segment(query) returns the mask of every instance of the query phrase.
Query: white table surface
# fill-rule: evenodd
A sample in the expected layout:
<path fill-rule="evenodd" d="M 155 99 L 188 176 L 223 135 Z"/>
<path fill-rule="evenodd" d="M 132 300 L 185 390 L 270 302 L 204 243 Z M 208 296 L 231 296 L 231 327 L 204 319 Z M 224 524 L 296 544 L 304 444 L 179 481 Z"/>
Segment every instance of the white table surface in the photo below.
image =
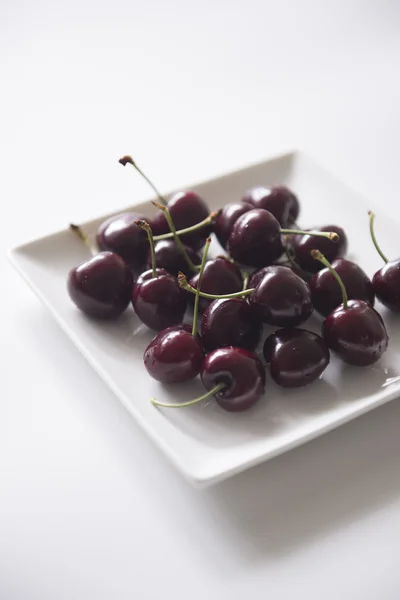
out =
<path fill-rule="evenodd" d="M 149 193 L 143 181 L 116 163 L 119 155 L 130 152 L 163 189 L 190 183 L 292 147 L 302 147 L 400 223 L 400 197 L 398 187 L 400 120 L 400 4 L 394 0 L 359 1 L 173 0 L 71 0 L 67 2 L 7 0 L 0 3 L 0 167 L 1 243 L 2 249 L 61 227 L 123 206 Z M 399 554 L 400 550 L 400 405 L 397 401 L 290 453 L 207 490 L 192 489 L 155 449 L 9 266 L 2 251 L 0 259 L 1 368 L 0 437 L 0 600 L 143 600 L 163 598 L 225 600 L 257 599 L 398 600 L 400 596 Z"/>

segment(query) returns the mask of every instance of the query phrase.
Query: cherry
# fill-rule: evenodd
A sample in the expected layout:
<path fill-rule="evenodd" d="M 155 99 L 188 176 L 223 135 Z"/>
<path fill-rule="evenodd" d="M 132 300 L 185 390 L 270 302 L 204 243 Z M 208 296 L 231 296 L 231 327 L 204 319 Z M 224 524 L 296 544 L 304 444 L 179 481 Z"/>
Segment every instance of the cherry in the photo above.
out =
<path fill-rule="evenodd" d="M 209 209 L 206 203 L 199 195 L 192 191 L 185 191 L 174 194 L 168 203 L 170 213 L 175 225 L 178 230 L 195 225 L 208 217 L 209 213 Z M 196 250 L 198 250 L 204 246 L 205 241 L 211 232 L 211 226 L 209 226 L 181 236 L 182 242 Z"/>
<path fill-rule="evenodd" d="M 371 212 L 369 212 L 370 218 L 370 230 L 372 239 L 376 249 L 386 264 L 379 270 L 375 274 L 372 281 L 373 288 L 376 295 L 382 304 L 391 310 L 396 312 L 400 311 L 400 259 L 397 259 L 389 261 L 387 257 L 382 252 L 377 242 L 374 231 L 374 221 L 375 215 Z"/>
<path fill-rule="evenodd" d="M 126 263 L 134 269 L 141 267 L 145 262 L 148 250 L 148 241 L 145 234 L 135 222 L 146 218 L 142 215 L 134 212 L 126 212 L 111 217 L 102 223 L 99 227 L 97 232 L 96 239 L 99 249 L 107 251 L 114 252 L 123 258 Z"/>
<path fill-rule="evenodd" d="M 294 257 L 299 266 L 307 272 L 314 273 L 322 269 L 323 267 L 320 262 L 313 259 L 310 252 L 314 249 L 318 249 L 327 259 L 330 262 L 346 254 L 347 248 L 347 236 L 342 228 L 334 225 L 328 225 L 320 227 L 313 228 L 313 232 L 317 231 L 324 232 L 332 232 L 337 234 L 338 238 L 332 239 L 328 237 L 315 237 L 310 231 L 309 235 L 294 235 L 291 239 L 291 243 L 294 253 Z"/>
<path fill-rule="evenodd" d="M 170 326 L 178 324 L 182 322 L 187 306 L 186 294 L 178 284 L 177 280 L 163 269 L 156 269 L 155 263 L 154 244 L 150 227 L 145 221 L 137 221 L 138 225 L 148 234 L 152 257 L 152 269 L 141 274 L 134 284 L 132 294 L 132 302 L 134 310 L 142 322 L 150 328 L 160 331 Z"/>
<path fill-rule="evenodd" d="M 330 362 L 330 354 L 325 342 L 320 336 L 308 330 L 296 329 L 280 329 L 269 336 L 264 343 L 263 352 L 265 360 L 270 366 L 270 373 L 272 378 L 277 384 L 287 388 L 304 386 L 319 378 Z"/>
<path fill-rule="evenodd" d="M 230 203 L 224 206 L 221 212 L 215 222 L 214 231 L 221 246 L 226 249 L 227 242 L 233 225 L 238 218 L 243 214 L 255 208 L 250 204 L 246 202 Z"/>
<path fill-rule="evenodd" d="M 193 336 L 191 327 L 187 325 L 177 325 L 168 328 L 160 332 L 150 343 L 146 349 L 144 355 L 144 364 L 149 374 L 155 379 L 163 383 L 177 383 L 186 381 L 194 378 L 199 374 L 204 358 L 204 353 L 199 336 Z"/>
<path fill-rule="evenodd" d="M 265 370 L 259 358 L 253 353 L 245 349 L 232 347 L 217 349 L 208 354 L 203 363 L 201 371 L 201 378 L 206 389 L 211 390 L 219 385 L 225 386 L 213 394 L 218 404 L 224 409 L 231 412 L 237 412 L 249 409 L 257 402 L 264 393 L 266 379 Z"/>
<path fill-rule="evenodd" d="M 207 238 L 200 269 L 200 274 L 195 302 L 192 329 L 185 325 L 177 325 L 161 331 L 150 343 L 147 347 L 144 354 L 144 364 L 149 374 L 155 379 L 164 383 L 174 383 L 187 381 L 197 376 L 200 371 L 204 357 L 204 352 L 200 338 L 197 334 L 197 324 L 199 295 L 202 275 L 206 261 L 209 247 L 211 240 Z"/>
<path fill-rule="evenodd" d="M 67 289 L 72 300 L 79 309 L 89 316 L 97 318 L 117 318 L 129 305 L 132 290 L 133 278 L 131 270 L 121 257 L 114 253 L 106 251 L 99 253 L 77 267 L 73 268 L 69 273 L 67 280 Z M 89 246 L 88 240 L 79 227 L 71 224 L 71 229 Z"/>
<path fill-rule="evenodd" d="M 224 256 L 220 256 L 212 260 L 207 262 L 202 276 L 201 291 L 213 295 L 225 295 L 240 291 L 243 287 L 243 282 L 241 272 L 237 266 Z M 210 300 L 204 298 L 200 298 L 199 303 L 200 310 L 204 311 L 206 307 L 210 304 Z M 197 287 L 199 276 L 199 272 L 191 278 L 189 283 L 193 288 Z M 190 293 L 190 298 L 193 296 Z"/>
<path fill-rule="evenodd" d="M 280 266 L 272 266 L 267 268 L 264 276 L 251 295 L 249 299 L 251 305 L 254 306 L 256 313 L 263 322 L 281 327 L 293 327 L 303 322 L 311 315 L 313 308 L 309 289 L 306 283 L 288 267 Z"/>
<path fill-rule="evenodd" d="M 189 266 L 177 245 L 175 241 L 167 239 L 168 240 L 162 240 L 155 243 L 155 255 L 157 267 L 163 269 L 172 275 L 176 276 L 180 271 L 191 277 L 196 270 Z M 189 247 L 185 246 L 184 249 L 192 262 L 195 266 L 200 264 L 201 260 L 197 253 Z M 151 255 L 149 251 L 147 259 L 147 265 L 151 265 Z"/>
<path fill-rule="evenodd" d="M 228 246 L 229 252 L 232 258 L 240 263 L 254 267 L 262 267 L 269 264 L 278 258 L 282 254 L 283 250 L 280 227 L 279 223 L 271 213 L 263 209 L 253 209 L 241 215 L 235 222 L 232 227 L 228 240 Z"/>
<path fill-rule="evenodd" d="M 258 186 L 252 188 L 243 196 L 242 201 L 251 204 L 256 208 L 261 208 L 271 212 L 278 221 L 282 227 L 286 227 L 296 221 L 299 215 L 300 207 L 297 197 L 285 186 L 274 186 L 272 187 Z"/>
<path fill-rule="evenodd" d="M 167 204 L 172 219 L 177 230 L 185 229 L 193 227 L 193 231 L 187 233 L 180 236 L 183 243 L 197 251 L 204 246 L 205 239 L 210 235 L 212 227 L 211 222 L 201 228 L 197 228 L 198 223 L 208 219 L 209 215 L 209 210 L 204 200 L 197 194 L 191 191 L 187 191 L 174 194 Z M 169 231 L 164 212 L 158 212 L 153 219 L 153 224 L 156 228 L 157 234 L 163 234 Z"/>
<path fill-rule="evenodd" d="M 322 327 L 322 334 L 329 348 L 337 353 L 343 361 L 349 364 L 359 366 L 368 366 L 379 360 L 388 347 L 388 335 L 383 320 L 377 311 L 372 308 L 370 304 L 361 300 L 348 300 L 346 289 L 341 279 L 324 256 L 317 250 L 313 250 L 313 257 L 321 262 L 324 266 L 329 268 L 341 287 L 343 302 L 325 318 Z"/>
<path fill-rule="evenodd" d="M 321 237 L 329 240 L 338 238 L 336 232 L 315 231 L 305 232 L 301 230 L 293 229 L 282 229 L 277 220 L 272 214 L 264 209 L 253 209 L 241 215 L 234 223 L 228 239 L 228 249 L 232 258 L 238 262 L 253 267 L 261 267 L 270 265 L 273 261 L 280 257 L 284 250 L 281 234 L 290 234 Z"/>
<path fill-rule="evenodd" d="M 203 345 L 206 351 L 210 351 L 220 347 L 233 346 L 253 350 L 257 347 L 262 331 L 262 323 L 255 313 L 254 309 L 242 298 L 226 298 L 228 299 L 213 300 L 204 312 L 202 322 L 202 337 Z"/>
<path fill-rule="evenodd" d="M 151 399 L 154 405 L 170 408 L 179 408 L 196 404 L 212 396 L 222 408 L 230 412 L 242 412 L 252 407 L 264 393 L 266 379 L 264 367 L 256 355 L 244 349 L 231 347 L 214 350 L 205 358 L 201 371 L 202 382 L 208 391 L 203 395 L 195 399 L 182 403 L 164 403 Z"/>
<path fill-rule="evenodd" d="M 313 306 L 321 315 L 326 316 L 342 303 L 342 294 L 340 286 L 336 279 L 327 267 L 314 274 L 309 284 Z M 348 299 L 355 299 L 362 300 L 374 306 L 375 297 L 372 283 L 364 271 L 355 263 L 342 258 L 332 262 L 332 266 L 341 278 L 346 290 Z"/>

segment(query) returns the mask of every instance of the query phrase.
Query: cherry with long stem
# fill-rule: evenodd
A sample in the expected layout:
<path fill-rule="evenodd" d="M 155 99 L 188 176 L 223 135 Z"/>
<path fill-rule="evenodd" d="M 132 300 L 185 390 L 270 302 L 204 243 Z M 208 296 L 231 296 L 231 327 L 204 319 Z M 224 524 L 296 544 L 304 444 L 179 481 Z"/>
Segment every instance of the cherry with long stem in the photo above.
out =
<path fill-rule="evenodd" d="M 151 341 L 144 354 L 145 365 L 150 375 L 163 383 L 176 383 L 192 379 L 199 374 L 204 358 L 204 350 L 200 338 L 197 334 L 198 298 L 197 293 L 193 317 L 192 329 L 185 325 L 167 328 Z M 208 251 L 211 241 L 208 237 L 204 249 L 201 268 L 199 275 L 198 289 L 199 294 L 204 267 L 206 263 Z"/>
<path fill-rule="evenodd" d="M 378 253 L 381 257 L 385 263 L 388 263 L 389 261 L 385 254 L 382 251 L 378 243 L 375 235 L 374 226 L 375 214 L 371 211 L 368 212 L 369 216 L 369 224 L 371 237 L 374 245 Z"/>
<path fill-rule="evenodd" d="M 138 220 L 134 222 L 142 229 L 142 230 L 146 232 L 149 242 L 151 259 L 152 277 L 155 278 L 157 274 L 156 265 L 156 261 L 154 243 L 154 239 L 150 225 L 146 221 L 142 220 Z"/>
<path fill-rule="evenodd" d="M 177 246 L 189 268 L 191 271 L 195 272 L 199 270 L 199 267 L 195 265 L 189 256 L 177 232 L 173 221 L 171 217 L 169 209 L 165 206 L 160 204 L 153 201 L 152 204 L 156 207 L 163 211 L 167 222 L 172 234 L 172 236 Z"/>
<path fill-rule="evenodd" d="M 315 249 L 311 251 L 312 257 L 320 262 L 329 269 L 331 273 L 335 278 L 339 285 L 341 289 L 343 302 L 343 308 L 347 310 L 348 301 L 348 297 L 346 289 L 341 278 L 337 272 L 323 254 L 318 250 Z"/>
<path fill-rule="evenodd" d="M 347 291 L 340 276 L 321 252 L 317 250 L 312 250 L 312 257 L 328 268 L 336 279 L 341 288 L 343 302 L 332 311 L 324 320 L 322 326 L 322 334 L 329 348 L 337 353 L 340 358 L 346 363 L 357 366 L 369 366 L 378 361 L 388 347 L 388 335 L 382 318 L 369 303 L 362 300 L 348 299 Z"/>

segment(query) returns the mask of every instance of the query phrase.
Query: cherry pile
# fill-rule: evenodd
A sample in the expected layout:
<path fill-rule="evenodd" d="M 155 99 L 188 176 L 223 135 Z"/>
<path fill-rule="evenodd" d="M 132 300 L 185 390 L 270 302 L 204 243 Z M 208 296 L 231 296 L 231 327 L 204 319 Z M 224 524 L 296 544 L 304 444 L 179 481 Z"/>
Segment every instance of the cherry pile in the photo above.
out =
<path fill-rule="evenodd" d="M 144 352 L 144 366 L 153 378 L 165 384 L 184 382 L 200 376 L 206 391 L 202 396 L 179 404 L 168 404 L 152 400 L 153 404 L 166 407 L 180 407 L 192 405 L 211 397 L 224 409 L 233 412 L 249 409 L 265 394 L 267 364 L 272 381 L 281 386 L 290 388 L 308 385 L 320 377 L 330 363 L 330 350 L 349 365 L 368 366 L 378 361 L 388 347 L 388 337 L 383 319 L 374 308 L 375 296 L 390 310 L 400 311 L 400 259 L 389 261 L 378 246 L 374 231 L 374 215 L 370 212 L 370 231 L 373 242 L 385 264 L 371 280 L 357 264 L 346 259 L 347 238 L 343 228 L 333 225 L 324 225 L 305 230 L 299 229 L 300 203 L 295 194 L 285 186 L 255 187 L 244 194 L 242 200 L 223 206 L 218 212 L 210 212 L 205 201 L 193 191 L 178 192 L 167 201 L 128 155 L 118 162 L 132 165 L 150 184 L 157 197 L 155 217 L 149 218 L 134 211 L 113 216 L 100 225 L 96 237 L 96 248 L 92 247 L 83 231 L 76 225 L 69 226 L 90 249 L 93 257 L 70 271 L 67 283 L 69 295 L 76 306 L 88 316 L 97 319 L 115 319 L 131 305 L 138 318 L 157 333 Z M 320 335 L 301 327 L 314 311 L 323 317 Z M 208 260 L 211 234 L 215 236 L 225 253 Z M 192 326 L 183 322 L 186 314 L 192 314 Z M 263 339 L 264 325 L 268 325 L 272 332 Z"/>

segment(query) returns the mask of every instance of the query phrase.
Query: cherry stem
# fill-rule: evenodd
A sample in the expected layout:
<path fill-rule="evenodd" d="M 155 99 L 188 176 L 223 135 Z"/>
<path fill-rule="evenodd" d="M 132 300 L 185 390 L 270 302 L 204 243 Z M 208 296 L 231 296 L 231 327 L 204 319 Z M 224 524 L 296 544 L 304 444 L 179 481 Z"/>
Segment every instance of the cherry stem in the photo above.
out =
<path fill-rule="evenodd" d="M 127 155 L 119 159 L 119 163 L 126 167 L 128 163 L 132 165 L 151 187 L 161 203 L 165 206 L 167 205 L 167 202 L 152 182 L 137 165 L 133 160 L 132 157 Z"/>
<path fill-rule="evenodd" d="M 157 274 L 156 269 L 156 261 L 154 243 L 154 239 L 152 233 L 151 227 L 146 221 L 142 220 L 138 220 L 134 222 L 142 229 L 142 230 L 146 232 L 148 238 L 150 249 L 151 256 L 152 278 L 156 278 Z"/>
<path fill-rule="evenodd" d="M 189 233 L 194 232 L 212 223 L 220 214 L 221 210 L 213 212 L 206 218 L 202 221 L 196 224 L 178 231 L 177 229 L 176 234 L 179 236 Z M 154 237 L 154 240 L 157 241 L 173 238 L 174 234 L 171 232 L 159 235 Z"/>
<path fill-rule="evenodd" d="M 343 304 L 344 309 L 348 308 L 347 307 L 348 301 L 348 297 L 346 289 L 341 278 L 337 272 L 323 254 L 319 250 L 315 249 L 311 251 L 311 255 L 314 259 L 319 261 L 326 267 L 327 267 L 332 274 L 335 278 L 340 286 L 342 294 Z"/>
<path fill-rule="evenodd" d="M 311 231 L 313 230 L 307 231 L 295 229 L 280 229 L 281 234 L 287 234 L 306 235 L 310 235 L 316 237 L 321 237 L 328 238 L 329 240 L 337 242 L 339 239 L 339 235 L 334 232 L 329 232 Z"/>
<path fill-rule="evenodd" d="M 184 258 L 190 270 L 197 272 L 198 268 L 193 262 L 189 256 L 181 240 L 178 235 L 169 210 L 167 207 L 153 201 L 152 204 L 158 208 L 163 211 L 174 240 L 177 246 Z"/>
<path fill-rule="evenodd" d="M 192 400 L 181 403 L 166 403 L 158 401 L 154 398 L 151 399 L 151 403 L 156 406 L 168 408 L 180 408 L 194 405 L 202 401 L 207 399 L 226 387 L 225 383 L 219 383 L 212 388 L 204 394 Z"/>
<path fill-rule="evenodd" d="M 378 253 L 384 261 L 386 263 L 390 262 L 389 261 L 388 259 L 382 251 L 376 239 L 374 230 L 374 226 L 375 214 L 371 211 L 368 212 L 369 216 L 369 220 L 370 232 L 373 243 Z"/>
<path fill-rule="evenodd" d="M 207 238 L 203 252 L 197 284 L 197 288 L 195 291 L 195 299 L 193 316 L 192 335 L 194 338 L 197 333 L 197 322 L 199 307 L 199 298 L 203 273 L 207 258 L 209 247 L 211 242 L 211 238 Z"/>
<path fill-rule="evenodd" d="M 93 256 L 96 256 L 98 252 L 96 248 L 89 240 L 89 239 L 83 231 L 78 225 L 74 224 L 70 224 L 69 227 L 72 232 L 84 243 L 89 250 Z"/>
<path fill-rule="evenodd" d="M 213 300 L 216 299 L 224 299 L 229 298 L 244 297 L 250 295 L 256 288 L 250 288 L 248 289 L 233 293 L 224 295 L 214 295 L 203 292 L 199 292 L 199 296 L 205 298 Z M 196 294 L 197 290 L 191 286 L 188 282 L 186 277 L 183 273 L 179 272 L 178 275 L 178 282 L 181 287 L 187 291 L 192 292 L 190 293 Z"/>
<path fill-rule="evenodd" d="M 250 277 L 248 272 L 246 271 L 247 272 L 243 272 L 243 284 L 242 291 L 244 292 L 246 291 L 248 286 L 249 280 Z M 243 295 L 242 293 L 242 297 L 246 297 Z"/>

